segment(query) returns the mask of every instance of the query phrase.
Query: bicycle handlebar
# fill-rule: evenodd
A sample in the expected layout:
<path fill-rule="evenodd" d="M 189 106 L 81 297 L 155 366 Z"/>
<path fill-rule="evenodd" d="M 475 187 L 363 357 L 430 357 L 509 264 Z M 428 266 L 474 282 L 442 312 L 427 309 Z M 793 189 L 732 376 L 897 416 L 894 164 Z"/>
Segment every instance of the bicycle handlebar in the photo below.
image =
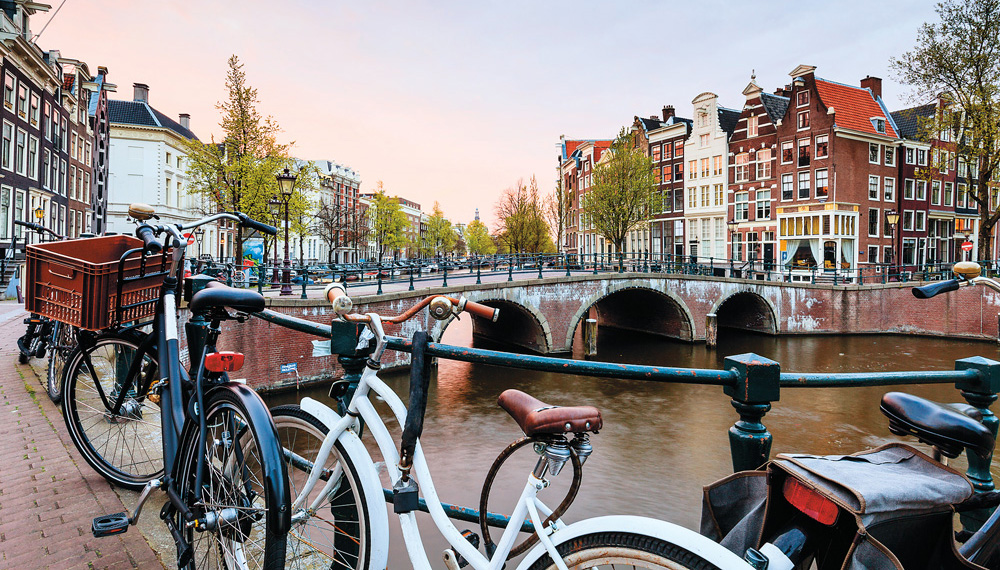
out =
<path fill-rule="evenodd" d="M 235 212 L 235 214 L 239 219 L 241 225 L 254 229 L 262 233 L 273 236 L 277 235 L 277 228 L 254 220 L 242 212 Z"/>
<path fill-rule="evenodd" d="M 442 300 L 439 305 L 431 306 L 430 311 L 433 317 L 437 319 L 443 319 L 455 312 L 463 311 L 495 322 L 499 315 L 499 310 L 467 299 L 462 295 L 458 299 L 445 295 L 431 295 L 421 300 L 399 315 L 386 317 L 382 317 L 382 321 L 396 324 L 401 323 L 415 316 L 419 311 L 438 300 Z M 330 301 L 335 311 L 348 321 L 365 323 L 371 321 L 369 315 L 349 314 L 353 307 L 353 303 L 341 284 L 333 283 L 326 288 L 325 298 Z"/>
<path fill-rule="evenodd" d="M 162 245 L 156 238 L 154 234 L 154 230 L 151 226 L 143 224 L 136 229 L 136 236 L 143 241 L 145 247 L 149 252 L 154 254 L 159 253 L 162 249 Z"/>
<path fill-rule="evenodd" d="M 957 278 L 945 281 L 912 288 L 911 292 L 916 298 L 923 299 L 930 298 L 938 294 L 957 290 L 961 287 L 962 283 Z"/>
<path fill-rule="evenodd" d="M 50 229 L 45 227 L 40 224 L 18 220 L 14 220 L 14 224 L 24 227 L 39 234 L 48 233 L 57 239 L 62 240 L 66 238 Z"/>

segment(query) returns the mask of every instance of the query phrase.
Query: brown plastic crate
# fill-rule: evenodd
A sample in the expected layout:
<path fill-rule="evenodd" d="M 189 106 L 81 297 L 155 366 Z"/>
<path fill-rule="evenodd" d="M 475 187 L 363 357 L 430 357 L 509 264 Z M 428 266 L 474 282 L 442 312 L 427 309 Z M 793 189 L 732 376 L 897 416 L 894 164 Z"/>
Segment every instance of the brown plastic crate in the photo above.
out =
<path fill-rule="evenodd" d="M 119 259 L 128 250 L 142 247 L 142 241 L 129 236 L 119 235 L 29 245 L 27 249 L 26 288 L 26 310 L 88 330 L 101 330 L 112 326 L 118 305 L 142 304 L 127 308 L 122 312 L 121 323 L 139 320 L 152 316 L 164 276 L 165 264 L 163 254 L 146 255 L 144 278 L 124 282 L 120 302 L 117 293 Z M 139 253 L 134 253 L 125 261 L 123 275 L 126 279 L 139 276 L 142 264 Z"/>

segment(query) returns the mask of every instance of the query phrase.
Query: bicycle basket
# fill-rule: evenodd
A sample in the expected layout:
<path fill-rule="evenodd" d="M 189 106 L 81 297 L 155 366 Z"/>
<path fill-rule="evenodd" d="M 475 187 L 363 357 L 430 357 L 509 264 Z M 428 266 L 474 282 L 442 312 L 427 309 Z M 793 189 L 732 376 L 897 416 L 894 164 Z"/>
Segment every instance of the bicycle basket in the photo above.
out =
<path fill-rule="evenodd" d="M 116 323 L 140 320 L 153 315 L 160 288 L 167 269 L 167 253 L 142 255 L 143 242 L 130 236 L 119 235 L 28 245 L 27 250 L 26 287 L 25 307 L 28 311 L 87 330 L 103 330 Z"/>

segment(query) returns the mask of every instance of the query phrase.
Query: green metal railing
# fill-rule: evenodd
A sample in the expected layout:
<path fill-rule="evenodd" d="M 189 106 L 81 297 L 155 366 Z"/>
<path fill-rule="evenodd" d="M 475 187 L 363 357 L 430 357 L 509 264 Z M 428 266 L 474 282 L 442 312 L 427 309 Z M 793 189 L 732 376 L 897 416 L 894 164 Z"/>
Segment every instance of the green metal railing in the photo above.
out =
<path fill-rule="evenodd" d="M 296 295 L 306 299 L 308 288 L 316 289 L 333 280 L 345 281 L 348 287 L 372 284 L 381 295 L 383 285 L 402 284 L 410 291 L 423 287 L 447 287 L 449 278 L 475 275 L 476 284 L 482 284 L 485 277 L 494 281 L 514 281 L 516 276 L 526 279 L 545 279 L 587 274 L 642 273 L 652 276 L 685 275 L 815 284 L 865 286 L 897 282 L 924 281 L 950 278 L 951 263 L 912 265 L 865 264 L 857 267 L 817 267 L 782 265 L 763 260 L 742 260 L 657 254 L 519 254 L 472 257 L 463 259 L 418 259 L 363 265 L 311 264 L 290 266 L 290 281 Z M 195 262 L 192 269 L 195 273 L 205 272 L 238 287 L 254 287 L 261 291 L 280 287 L 285 267 L 263 264 L 247 269 L 221 262 Z M 1000 262 L 982 261 L 985 276 L 996 275 L 1000 269 Z"/>

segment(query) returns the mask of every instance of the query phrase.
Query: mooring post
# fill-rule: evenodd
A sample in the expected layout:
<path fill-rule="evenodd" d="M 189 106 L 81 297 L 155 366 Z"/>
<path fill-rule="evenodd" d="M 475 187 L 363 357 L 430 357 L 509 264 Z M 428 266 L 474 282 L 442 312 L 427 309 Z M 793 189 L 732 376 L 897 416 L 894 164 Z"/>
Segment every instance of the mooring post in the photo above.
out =
<path fill-rule="evenodd" d="M 596 319 L 589 318 L 584 321 L 583 337 L 585 352 L 585 356 L 593 356 L 597 355 L 597 323 Z"/>
<path fill-rule="evenodd" d="M 717 337 L 718 333 L 717 324 L 717 315 L 713 313 L 708 313 L 706 316 L 706 346 L 710 348 L 715 348 L 717 345 Z"/>
<path fill-rule="evenodd" d="M 756 469 L 768 461 L 773 438 L 761 421 L 763 417 L 771 408 L 771 402 L 779 400 L 780 363 L 752 353 L 747 353 L 725 358 L 723 367 L 735 373 L 737 377 L 735 384 L 724 387 L 724 393 L 732 398 L 732 404 L 741 418 L 729 430 L 729 435 L 733 467 L 736 472 Z"/>
<path fill-rule="evenodd" d="M 995 440 L 1000 424 L 1000 420 L 988 407 L 997 400 L 997 392 L 1000 392 L 1000 362 L 976 356 L 956 361 L 956 370 L 976 370 L 979 374 L 975 380 L 957 382 L 956 386 L 969 404 L 978 409 L 982 416 L 981 421 L 992 433 Z M 978 493 L 990 492 L 995 488 L 990 471 L 992 453 L 986 458 L 981 458 L 976 454 L 967 452 L 968 468 L 966 475 Z M 960 519 L 965 530 L 977 531 L 991 514 L 991 509 L 980 509 L 961 513 Z"/>

